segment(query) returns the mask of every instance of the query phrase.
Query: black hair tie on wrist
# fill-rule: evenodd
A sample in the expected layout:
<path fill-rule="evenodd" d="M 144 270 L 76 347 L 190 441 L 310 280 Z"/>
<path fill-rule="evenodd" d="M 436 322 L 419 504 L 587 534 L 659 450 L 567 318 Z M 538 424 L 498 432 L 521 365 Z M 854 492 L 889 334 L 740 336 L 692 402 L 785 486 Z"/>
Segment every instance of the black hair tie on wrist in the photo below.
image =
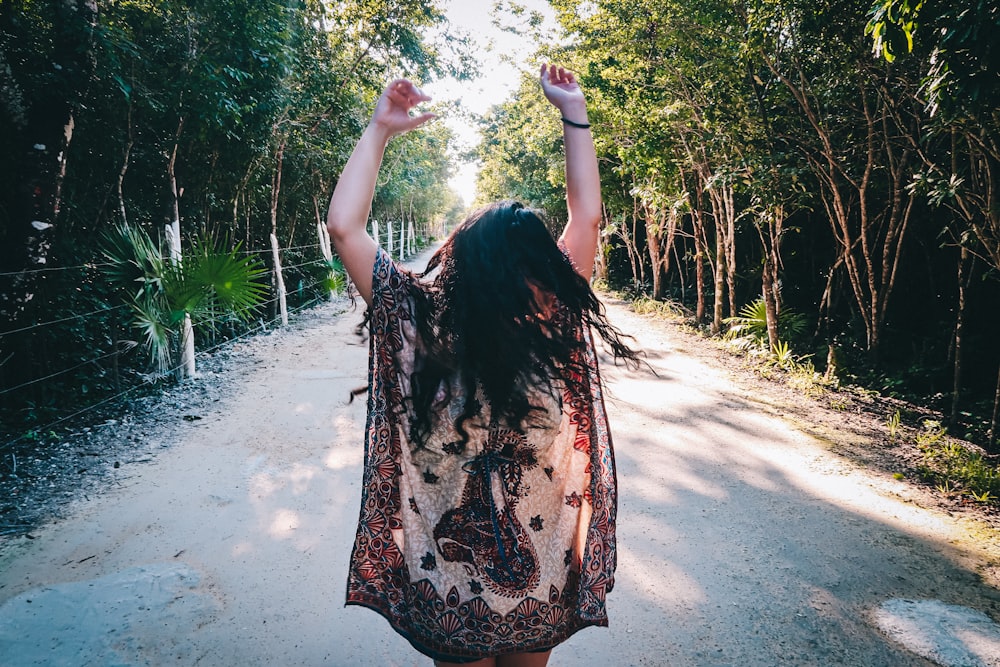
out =
<path fill-rule="evenodd" d="M 574 128 L 587 129 L 592 126 L 588 123 L 578 123 L 570 120 L 562 116 L 562 122 Z"/>

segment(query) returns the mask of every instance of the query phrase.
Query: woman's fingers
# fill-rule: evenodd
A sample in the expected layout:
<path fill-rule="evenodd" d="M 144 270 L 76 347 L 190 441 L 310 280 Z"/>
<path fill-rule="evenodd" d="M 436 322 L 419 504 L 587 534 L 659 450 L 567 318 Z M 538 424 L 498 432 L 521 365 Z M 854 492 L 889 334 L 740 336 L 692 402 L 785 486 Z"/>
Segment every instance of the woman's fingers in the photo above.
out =
<path fill-rule="evenodd" d="M 570 71 L 562 67 L 549 64 L 542 64 L 541 77 L 543 84 L 547 83 L 554 86 L 569 86 L 576 85 L 575 75 Z"/>
<path fill-rule="evenodd" d="M 437 117 L 436 113 L 429 112 L 413 116 L 411 122 L 411 129 L 415 128 Z"/>
<path fill-rule="evenodd" d="M 436 114 L 429 112 L 419 113 L 412 113 L 414 107 L 422 102 L 430 101 L 431 97 L 427 95 L 411 82 L 405 79 L 396 79 L 386 87 L 373 115 L 373 120 L 380 126 L 388 130 L 391 135 L 407 132 L 435 118 Z"/>
<path fill-rule="evenodd" d="M 407 97 L 401 92 L 397 90 L 389 90 L 387 96 L 390 101 L 394 104 L 401 107 L 406 108 L 410 107 Z"/>
<path fill-rule="evenodd" d="M 408 80 L 404 79 L 397 79 L 390 84 L 387 89 L 388 97 L 395 103 L 408 109 L 422 102 L 431 101 L 430 96 L 426 95 L 423 91 Z"/>

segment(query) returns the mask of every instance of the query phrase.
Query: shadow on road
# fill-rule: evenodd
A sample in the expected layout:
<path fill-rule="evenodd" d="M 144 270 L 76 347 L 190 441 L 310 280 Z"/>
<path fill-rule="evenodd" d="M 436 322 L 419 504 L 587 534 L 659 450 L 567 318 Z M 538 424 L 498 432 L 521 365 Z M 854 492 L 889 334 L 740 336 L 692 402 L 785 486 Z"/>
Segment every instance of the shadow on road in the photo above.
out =
<path fill-rule="evenodd" d="M 665 328 L 612 307 L 612 319 L 637 338 L 656 374 L 604 365 L 620 487 L 618 576 L 610 601 L 611 628 L 585 630 L 555 651 L 550 665 L 804 666 L 922 666 L 932 664 L 887 639 L 871 623 L 872 612 L 888 598 L 938 599 L 999 615 L 1000 596 L 972 571 L 981 556 L 951 520 L 881 494 L 869 479 L 778 419 L 758 412 L 721 374 L 676 351 Z M 178 443 L 118 492 L 85 505 L 76 518 L 51 527 L 6 560 L 0 578 L 2 601 L 68 582 L 89 581 L 157 563 L 184 564 L 183 579 L 208 601 L 189 616 L 167 616 L 168 605 L 142 606 L 112 627 L 87 625 L 89 645 L 59 661 L 60 636 L 27 637 L 1 617 L 0 663 L 17 654 L 12 638 L 44 649 L 52 664 L 95 664 L 258 665 L 428 665 L 382 619 L 365 609 L 343 607 L 344 585 L 360 500 L 364 399 L 347 404 L 348 392 L 364 382 L 367 347 L 354 344 L 355 316 L 322 316 L 301 331 L 261 342 L 252 381 L 236 388 L 218 413 L 189 426 Z"/>

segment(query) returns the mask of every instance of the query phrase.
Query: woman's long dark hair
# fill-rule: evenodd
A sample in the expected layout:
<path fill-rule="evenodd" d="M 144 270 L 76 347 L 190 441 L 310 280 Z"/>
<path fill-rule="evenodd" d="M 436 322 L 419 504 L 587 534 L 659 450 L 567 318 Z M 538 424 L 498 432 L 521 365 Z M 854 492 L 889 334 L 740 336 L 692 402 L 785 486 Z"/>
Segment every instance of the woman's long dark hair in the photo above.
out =
<path fill-rule="evenodd" d="M 553 239 L 538 213 L 517 202 L 504 200 L 476 211 L 453 231 L 442 247 L 432 256 L 423 275 L 424 285 L 414 291 L 418 338 L 409 402 L 410 440 L 418 449 L 425 445 L 436 415 L 450 414 L 442 408 L 452 400 L 451 388 L 457 379 L 465 405 L 453 424 L 464 445 L 468 438 L 465 423 L 482 412 L 476 391 L 480 386 L 494 418 L 516 428 L 530 421 L 532 411 L 543 409 L 531 403 L 532 389 L 551 392 L 557 380 L 576 393 L 584 389 L 588 371 L 581 327 L 587 323 L 607 344 L 615 358 L 637 363 L 637 354 L 624 341 L 625 336 L 607 321 L 602 304 Z M 546 305 L 535 294 L 555 296 L 551 309 Z"/>

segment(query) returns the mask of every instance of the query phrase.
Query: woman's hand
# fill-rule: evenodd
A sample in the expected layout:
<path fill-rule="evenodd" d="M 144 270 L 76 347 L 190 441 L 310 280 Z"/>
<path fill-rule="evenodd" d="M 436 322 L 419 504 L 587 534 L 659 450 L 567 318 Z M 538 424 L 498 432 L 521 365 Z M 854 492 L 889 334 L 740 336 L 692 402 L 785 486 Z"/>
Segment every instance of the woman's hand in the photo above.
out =
<path fill-rule="evenodd" d="M 550 64 L 543 64 L 541 68 L 540 81 L 544 93 L 549 102 L 559 109 L 563 116 L 572 121 L 586 123 L 586 99 L 573 73 L 562 67 L 554 66 Z"/>
<path fill-rule="evenodd" d="M 371 120 L 370 125 L 384 132 L 387 137 L 407 132 L 436 117 L 433 113 L 426 113 L 410 115 L 410 110 L 420 103 L 431 99 L 409 80 L 405 79 L 397 79 L 390 83 L 379 98 Z"/>

